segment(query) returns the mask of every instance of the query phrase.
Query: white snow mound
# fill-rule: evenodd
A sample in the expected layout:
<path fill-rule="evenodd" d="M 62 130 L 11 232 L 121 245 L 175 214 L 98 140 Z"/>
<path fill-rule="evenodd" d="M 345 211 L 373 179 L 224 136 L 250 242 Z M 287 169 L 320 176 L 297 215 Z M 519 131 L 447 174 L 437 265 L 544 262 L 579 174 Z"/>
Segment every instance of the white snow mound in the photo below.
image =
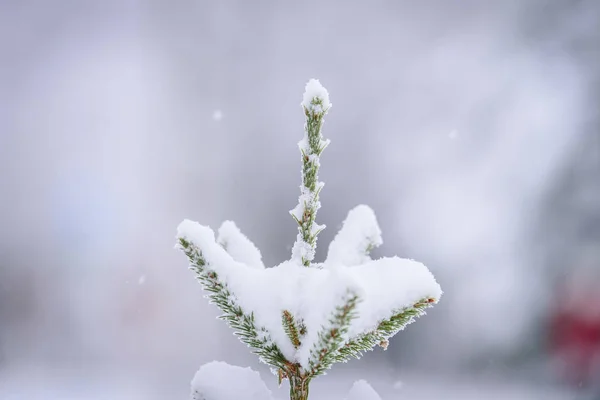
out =
<path fill-rule="evenodd" d="M 244 263 L 254 268 L 263 269 L 265 268 L 263 263 L 261 254 L 259 250 L 239 229 L 233 221 L 225 221 L 218 230 L 218 243 L 223 247 L 224 247 L 234 260 Z"/>
<path fill-rule="evenodd" d="M 349 266 L 361 264 L 370 260 L 368 253 L 369 250 L 379 246 L 383 243 L 381 235 L 381 231 L 376 220 L 375 214 L 371 208 L 365 205 L 359 205 L 350 211 L 341 229 L 329 246 L 327 261 L 328 264 L 340 264 Z"/>
<path fill-rule="evenodd" d="M 348 395 L 347 400 L 381 400 L 381 398 L 377 392 L 373 389 L 369 383 L 364 380 L 359 380 L 354 383 Z"/>
<path fill-rule="evenodd" d="M 272 394 L 260 377 L 259 373 L 249 368 L 244 368 L 230 365 L 224 362 L 215 361 L 202 365 L 195 375 L 191 383 L 191 400 L 273 400 Z"/>

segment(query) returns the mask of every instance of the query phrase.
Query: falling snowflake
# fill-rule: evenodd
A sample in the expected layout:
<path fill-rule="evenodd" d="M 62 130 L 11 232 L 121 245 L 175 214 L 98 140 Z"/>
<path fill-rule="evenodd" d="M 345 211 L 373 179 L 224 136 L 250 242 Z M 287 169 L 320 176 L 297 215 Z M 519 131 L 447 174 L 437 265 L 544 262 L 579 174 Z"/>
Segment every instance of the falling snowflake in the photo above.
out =
<path fill-rule="evenodd" d="M 402 388 L 404 384 L 401 380 L 399 380 L 395 382 L 394 381 L 393 388 L 396 390 L 398 390 Z"/>
<path fill-rule="evenodd" d="M 223 116 L 223 114 L 221 110 L 215 110 L 212 116 L 213 120 L 218 122 L 218 121 L 222 120 Z"/>

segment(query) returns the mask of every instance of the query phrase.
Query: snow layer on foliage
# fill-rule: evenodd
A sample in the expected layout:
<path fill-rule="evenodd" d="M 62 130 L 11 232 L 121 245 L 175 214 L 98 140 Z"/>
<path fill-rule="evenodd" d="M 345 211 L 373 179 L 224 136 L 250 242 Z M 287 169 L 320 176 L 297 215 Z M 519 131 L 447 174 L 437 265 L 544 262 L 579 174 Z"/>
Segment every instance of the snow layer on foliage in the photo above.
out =
<path fill-rule="evenodd" d="M 295 316 L 301 316 L 311 336 L 315 336 L 313 344 L 320 327 L 326 322 L 329 311 L 335 308 L 344 294 L 349 290 L 359 291 L 359 287 L 348 277 L 335 272 L 304 267 L 300 263 L 289 261 L 272 268 L 261 270 L 249 267 L 236 261 L 220 246 L 216 244 L 212 230 L 192 221 L 186 220 L 179 225 L 178 237 L 185 238 L 198 246 L 210 267 L 226 282 L 240 304 L 247 313 L 253 312 L 257 326 L 267 328 L 273 339 L 287 359 L 292 360 L 296 357 L 295 349 L 284 331 L 281 321 L 283 310 L 287 310 Z M 314 304 L 318 298 L 318 305 Z M 306 339 L 302 343 L 309 343 Z"/>
<path fill-rule="evenodd" d="M 376 219 L 375 214 L 371 208 L 365 205 L 359 205 L 350 211 L 341 229 L 329 246 L 326 264 L 339 264 L 349 266 L 361 264 L 370 260 L 368 251 L 382 244 L 381 231 Z"/>
<path fill-rule="evenodd" d="M 254 268 L 264 269 L 264 265 L 262 261 L 262 257 L 259 250 L 239 229 L 233 221 L 225 221 L 218 230 L 218 243 L 223 246 L 234 260 L 244 263 Z"/>
<path fill-rule="evenodd" d="M 301 263 L 302 259 L 313 261 L 315 254 L 315 249 L 310 244 L 303 240 L 303 236 L 299 233 L 295 242 L 292 248 L 292 259 L 296 262 Z"/>
<path fill-rule="evenodd" d="M 290 212 L 296 219 L 301 220 L 306 209 L 304 205 L 312 206 L 313 204 L 316 210 L 321 209 L 321 205 L 320 201 L 315 200 L 315 193 L 311 192 L 308 188 L 303 185 L 300 185 L 300 189 L 301 193 L 298 198 L 298 204 Z M 324 182 L 317 182 L 316 187 L 316 192 L 319 192 L 324 186 Z M 310 147 L 306 147 L 308 148 L 302 150 L 306 153 L 310 153 Z"/>
<path fill-rule="evenodd" d="M 347 400 L 382 400 L 378 393 L 374 390 L 368 382 L 364 380 L 359 380 L 354 383 L 348 395 Z"/>
<path fill-rule="evenodd" d="M 330 108 L 331 105 L 328 92 L 321 84 L 318 79 L 310 79 L 307 83 L 305 87 L 305 91 L 303 97 L 302 106 L 311 111 L 318 113 L 320 113 Z M 321 105 L 317 104 L 313 104 L 313 98 L 317 98 L 321 100 Z"/>
<path fill-rule="evenodd" d="M 244 368 L 230 365 L 224 362 L 213 361 L 204 365 L 198 370 L 193 379 L 191 385 L 191 400 L 272 400 L 272 394 L 265 384 L 258 373 L 250 368 Z"/>
<path fill-rule="evenodd" d="M 440 299 L 441 289 L 428 269 L 421 263 L 396 257 L 370 260 L 365 263 L 349 267 L 337 264 L 324 264 L 323 268 L 306 267 L 296 260 L 287 261 L 273 268 L 259 269 L 247 265 L 235 259 L 253 259 L 250 255 L 238 254 L 234 258 L 221 246 L 216 243 L 212 229 L 185 219 L 178 227 L 178 238 L 185 238 L 200 249 L 210 269 L 214 270 L 227 285 L 246 313 L 254 313 L 256 325 L 267 329 L 287 360 L 295 360 L 308 368 L 310 350 L 318 340 L 318 334 L 323 326 L 327 326 L 332 312 L 338 307 L 343 305 L 343 300 L 349 293 L 358 295 L 360 300 L 357 308 L 358 316 L 351 324 L 347 339 L 374 329 L 380 321 L 393 315 L 394 311 L 411 306 L 417 301 L 425 297 Z M 283 310 L 287 310 L 297 318 L 302 318 L 308 331 L 302 340 L 302 345 L 296 350 L 285 333 L 281 321 Z M 343 240 L 355 240 L 355 235 L 343 235 L 337 238 L 342 249 L 348 245 Z M 364 209 L 355 215 L 369 215 Z M 246 246 L 246 250 L 252 252 L 254 247 Z"/>
<path fill-rule="evenodd" d="M 294 209 L 290 210 L 290 214 L 297 220 L 302 221 L 304 213 L 308 210 L 318 211 L 321 207 L 321 203 L 316 198 L 316 193 L 320 191 L 325 184 L 322 182 L 317 182 L 315 192 L 311 192 L 303 183 L 300 187 L 301 191 L 298 201 L 298 203 Z M 302 234 L 299 233 L 292 249 L 292 259 L 296 260 L 299 262 L 303 259 L 311 261 L 314 259 L 315 251 L 315 247 L 303 240 Z M 320 225 L 313 221 L 310 227 L 310 234 L 312 235 L 326 228 L 325 224 Z M 312 150 L 308 147 L 302 151 L 307 154 Z M 319 158 L 315 156 L 317 160 Z"/>
<path fill-rule="evenodd" d="M 439 299 L 442 294 L 441 288 L 427 267 L 417 261 L 395 257 L 378 259 L 364 264 L 344 269 L 345 273 L 353 277 L 360 285 L 365 294 L 357 308 L 358 318 L 354 320 L 350 327 L 350 338 L 375 329 L 379 322 L 392 316 L 397 311 L 411 306 L 417 301 L 425 297 Z"/>

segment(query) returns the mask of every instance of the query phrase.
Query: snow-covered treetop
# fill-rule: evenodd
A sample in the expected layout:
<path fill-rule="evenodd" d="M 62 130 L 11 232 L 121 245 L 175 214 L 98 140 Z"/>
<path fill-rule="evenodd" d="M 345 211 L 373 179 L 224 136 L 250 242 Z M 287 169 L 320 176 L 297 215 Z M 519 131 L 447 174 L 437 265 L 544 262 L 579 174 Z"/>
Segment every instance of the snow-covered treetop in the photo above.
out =
<path fill-rule="evenodd" d="M 317 79 L 310 79 L 306 85 L 302 103 L 301 104 L 304 108 L 310 112 L 318 113 L 322 113 L 327 111 L 331 108 L 332 104 L 330 103 L 328 91 L 325 89 Z"/>
<path fill-rule="evenodd" d="M 319 194 L 324 184 L 318 181 L 319 157 L 329 142 L 321 136 L 323 119 L 330 107 L 329 95 L 316 79 L 307 84 L 303 103 L 306 118 L 305 133 L 300 145 L 303 166 L 301 190 L 298 204 L 290 213 L 299 228 L 291 259 L 271 268 L 264 268 L 260 251 L 231 221 L 223 222 L 216 239 L 212 229 L 186 219 L 178 226 L 177 237 L 179 246 L 189 258 L 193 270 L 211 299 L 224 313 L 221 318 L 227 321 L 242 341 L 252 348 L 262 361 L 272 366 L 280 380 L 288 378 L 292 386 L 299 385 L 295 390 L 302 392 L 312 377 L 322 374 L 334 363 L 356 357 L 378 345 L 386 349 L 389 339 L 440 299 L 442 290 L 429 270 L 422 264 L 413 260 L 390 257 L 373 260 L 368 253 L 382 243 L 381 232 L 374 213 L 367 205 L 359 205 L 350 211 L 340 231 L 330 245 L 327 258 L 323 263 L 313 263 L 318 233 L 325 227 L 315 222 L 317 211 L 320 207 Z"/>
<path fill-rule="evenodd" d="M 269 340 L 275 344 L 287 360 L 297 362 L 308 370 L 315 361 L 311 353 L 319 344 L 319 336 L 324 326 L 328 326 L 331 313 L 338 307 L 343 307 L 348 296 L 357 296 L 360 300 L 355 307 L 355 315 L 342 339 L 344 343 L 377 329 L 378 324 L 400 310 L 411 307 L 423 299 L 435 301 L 441 296 L 441 289 L 427 268 L 422 264 L 415 261 L 394 257 L 371 260 L 366 251 L 373 245 L 372 237 L 363 235 L 378 231 L 378 227 L 371 210 L 367 206 L 361 205 L 351 211 L 340 232 L 330 246 L 328 259 L 321 265 L 307 268 L 296 260 L 286 261 L 273 268 L 258 268 L 253 264 L 261 257 L 257 247 L 245 246 L 250 240 L 236 228 L 224 230 L 230 234 L 227 239 L 228 247 L 237 250 L 231 254 L 219 244 L 225 242 L 220 235 L 216 240 L 212 229 L 185 219 L 178 227 L 178 237 L 202 249 L 202 254 L 207 266 L 226 284 L 238 304 L 248 313 L 253 314 L 256 325 L 269 333 Z M 296 346 L 289 338 L 282 323 L 282 311 L 287 310 L 294 319 L 302 319 L 306 333 Z M 360 228 L 371 226 L 371 230 L 360 231 Z M 230 221 L 223 224 L 234 227 Z"/>
<path fill-rule="evenodd" d="M 306 86 L 302 104 L 306 116 L 305 131 L 303 138 L 298 144 L 301 153 L 303 166 L 302 171 L 302 183 L 300 187 L 300 195 L 296 207 L 289 212 L 298 224 L 298 234 L 297 239 L 292 249 L 292 258 L 300 261 L 308 267 L 314 258 L 316 248 L 317 236 L 326 226 L 315 223 L 317 212 L 321 206 L 319 199 L 319 194 L 325 184 L 317 179 L 320 166 L 320 156 L 329 143 L 329 140 L 325 140 L 321 133 L 324 118 L 331 106 L 327 90 L 315 79 L 311 79 Z"/>

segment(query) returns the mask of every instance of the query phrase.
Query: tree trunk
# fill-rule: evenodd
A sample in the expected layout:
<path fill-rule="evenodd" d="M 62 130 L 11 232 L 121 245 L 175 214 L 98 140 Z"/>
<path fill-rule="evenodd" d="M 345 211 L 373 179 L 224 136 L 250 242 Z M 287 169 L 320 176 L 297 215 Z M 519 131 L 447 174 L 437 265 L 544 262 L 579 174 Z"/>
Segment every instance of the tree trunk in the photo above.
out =
<path fill-rule="evenodd" d="M 297 375 L 289 376 L 290 390 L 290 400 L 308 400 L 310 378 L 305 377 Z"/>

